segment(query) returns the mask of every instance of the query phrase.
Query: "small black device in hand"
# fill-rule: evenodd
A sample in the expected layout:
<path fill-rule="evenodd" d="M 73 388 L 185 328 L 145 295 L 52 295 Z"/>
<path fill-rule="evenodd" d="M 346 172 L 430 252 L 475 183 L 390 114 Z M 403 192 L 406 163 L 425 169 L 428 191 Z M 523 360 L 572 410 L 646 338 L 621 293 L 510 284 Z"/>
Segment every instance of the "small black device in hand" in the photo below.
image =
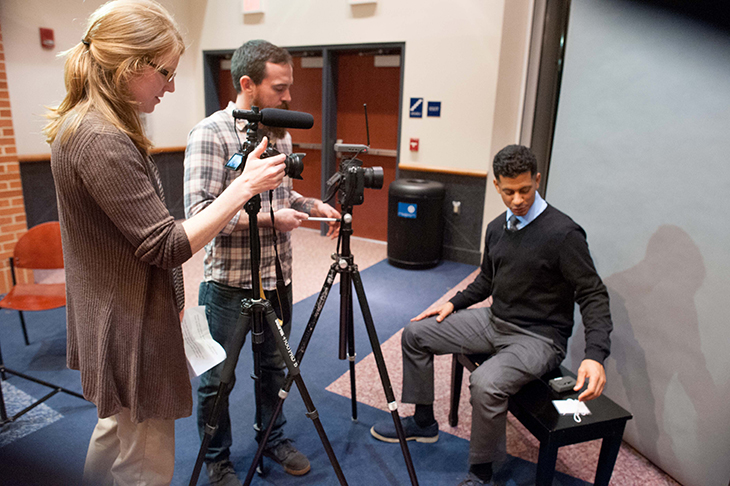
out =
<path fill-rule="evenodd" d="M 568 391 L 572 391 L 576 383 L 575 378 L 567 376 L 562 376 L 549 380 L 549 384 L 552 389 L 558 393 L 562 393 Z"/>

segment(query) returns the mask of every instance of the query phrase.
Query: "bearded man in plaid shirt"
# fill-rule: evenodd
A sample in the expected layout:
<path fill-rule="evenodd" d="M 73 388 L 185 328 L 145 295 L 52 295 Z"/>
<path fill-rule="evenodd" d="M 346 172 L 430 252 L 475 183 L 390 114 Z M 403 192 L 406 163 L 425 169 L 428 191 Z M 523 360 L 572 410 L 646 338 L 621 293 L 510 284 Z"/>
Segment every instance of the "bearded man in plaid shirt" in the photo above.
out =
<path fill-rule="evenodd" d="M 237 94 L 236 101 L 197 124 L 189 135 L 185 157 L 185 198 L 186 218 L 195 215 L 212 202 L 241 173 L 225 168 L 225 163 L 236 153 L 242 151 L 246 121 L 233 119 L 233 109 L 251 110 L 251 107 L 288 109 L 293 78 L 292 58 L 286 50 L 261 40 L 244 43 L 233 55 L 231 71 Z M 261 211 L 257 214 L 261 251 L 260 269 L 261 287 L 283 325 L 284 332 L 289 338 L 291 327 L 292 292 L 291 281 L 292 267 L 291 232 L 310 216 L 341 218 L 340 214 L 331 206 L 313 198 L 306 198 L 292 190 L 292 180 L 286 176 L 283 183 L 274 191 L 271 205 L 267 193 L 261 196 Z M 206 248 L 204 279 L 200 286 L 199 303 L 205 307 L 212 337 L 228 350 L 239 319 L 242 299 L 259 297 L 252 295 L 249 221 L 247 213 L 242 209 Z M 241 484 L 229 458 L 232 435 L 227 399 L 222 405 L 217 430 L 211 440 L 205 459 L 210 484 L 226 486 Z M 264 341 L 261 357 L 261 414 L 264 427 L 268 424 L 278 401 L 278 392 L 284 384 L 286 367 L 268 327 L 264 326 Z M 283 466 L 287 474 L 304 475 L 311 469 L 307 457 L 296 449 L 284 433 L 285 416 L 282 412 L 278 417 L 263 454 Z M 202 375 L 198 392 L 198 429 L 202 439 L 220 384 L 222 363 Z M 292 154 L 291 136 L 285 129 L 264 127 L 264 131 L 280 153 Z M 275 234 L 284 282 L 277 291 L 274 240 Z M 330 223 L 329 236 L 335 236 L 339 229 L 337 223 Z M 273 228 L 270 213 L 272 203 L 275 216 Z M 265 430 L 256 431 L 258 441 Z"/>

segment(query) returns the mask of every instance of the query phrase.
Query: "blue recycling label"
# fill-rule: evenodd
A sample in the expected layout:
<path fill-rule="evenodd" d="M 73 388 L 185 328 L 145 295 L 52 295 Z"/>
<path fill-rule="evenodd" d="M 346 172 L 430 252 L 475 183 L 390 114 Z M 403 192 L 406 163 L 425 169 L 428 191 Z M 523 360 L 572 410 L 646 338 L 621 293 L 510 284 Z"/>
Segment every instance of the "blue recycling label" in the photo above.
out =
<path fill-rule="evenodd" d="M 414 219 L 417 217 L 417 204 L 413 203 L 408 203 L 398 202 L 398 208 L 397 215 L 400 217 Z"/>

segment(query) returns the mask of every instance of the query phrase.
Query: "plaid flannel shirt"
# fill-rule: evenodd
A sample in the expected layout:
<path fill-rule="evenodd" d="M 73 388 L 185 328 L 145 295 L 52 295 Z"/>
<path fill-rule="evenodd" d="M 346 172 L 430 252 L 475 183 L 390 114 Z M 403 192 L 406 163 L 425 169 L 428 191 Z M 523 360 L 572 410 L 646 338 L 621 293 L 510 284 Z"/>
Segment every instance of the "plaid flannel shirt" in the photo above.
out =
<path fill-rule="evenodd" d="M 239 151 L 241 143 L 245 141 L 245 120 L 235 120 L 231 114 L 236 105 L 231 102 L 226 108 L 215 113 L 203 120 L 190 131 L 185 154 L 184 204 L 187 219 L 194 216 L 210 204 L 241 172 L 228 169 L 223 166 L 231 156 Z M 240 217 L 248 218 L 248 214 L 242 209 L 205 248 L 204 279 L 239 288 L 251 289 L 250 233 L 248 229 L 233 231 Z M 261 249 L 260 272 L 263 290 L 272 290 L 276 289 L 275 256 L 273 241 L 274 229 L 259 226 L 259 236 Z M 273 205 L 274 211 L 284 208 L 290 208 L 309 213 L 315 200 L 304 197 L 292 190 L 292 180 L 286 176 L 281 185 L 273 191 Z M 292 265 L 291 236 L 289 232 L 277 232 L 278 248 L 285 284 L 291 283 Z M 281 153 L 292 154 L 291 136 L 288 132 L 285 138 L 276 142 L 275 147 Z M 261 193 L 261 211 L 268 215 L 270 211 L 269 193 Z M 234 127 L 239 131 L 237 139 Z"/>

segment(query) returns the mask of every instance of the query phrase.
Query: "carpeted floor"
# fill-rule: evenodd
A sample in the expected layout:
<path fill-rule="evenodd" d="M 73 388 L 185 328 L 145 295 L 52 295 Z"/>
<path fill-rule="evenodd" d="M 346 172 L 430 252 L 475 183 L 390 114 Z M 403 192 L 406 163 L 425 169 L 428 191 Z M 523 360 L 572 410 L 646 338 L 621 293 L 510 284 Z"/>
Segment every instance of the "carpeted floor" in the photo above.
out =
<path fill-rule="evenodd" d="M 449 426 L 448 420 L 451 386 L 451 355 L 435 357 L 434 373 L 435 377 L 435 397 L 434 412 L 441 431 L 468 440 L 470 436 L 471 414 L 468 386 L 468 371 L 465 371 L 459 406 L 459 424 L 455 427 Z M 610 485 L 661 485 L 673 486 L 679 484 L 651 463 L 628 444 L 624 442 L 619 453 Z M 559 449 L 556 470 L 588 482 L 592 482 L 601 444 L 600 439 L 575 445 L 565 446 Z M 377 381 L 378 372 L 373 355 L 369 355 L 356 365 L 356 377 L 360 377 L 356 391 L 358 401 L 387 412 L 387 408 L 382 400 L 382 390 Z M 538 457 L 539 443 L 526 428 L 508 413 L 507 436 L 507 451 L 511 456 L 535 463 Z M 401 330 L 380 345 L 393 383 L 402 383 L 402 369 L 400 340 Z M 346 372 L 326 389 L 348 398 L 351 394 L 349 372 Z M 429 307 L 437 307 L 448 300 L 458 291 L 465 287 L 478 275 L 476 270 Z M 399 403 L 401 416 L 413 415 L 413 405 Z M 396 398 L 400 399 L 400 387 L 395 387 Z M 414 315 L 421 311 L 416 308 Z"/>
<path fill-rule="evenodd" d="M 355 303 L 355 338 L 357 353 L 358 421 L 351 420 L 348 362 L 338 360 L 339 314 L 339 288 L 334 285 L 301 365 L 302 376 L 349 485 L 396 485 L 411 484 L 399 446 L 381 443 L 371 437 L 368 430 L 375 421 L 389 420 L 382 384 L 375 370 L 372 351 L 357 303 Z M 88 440 L 97 418 L 94 406 L 63 393 L 50 399 L 38 417 L 29 417 L 0 429 L 0 485 L 67 485 L 79 483 Z M 400 396 L 400 331 L 409 318 L 436 302 L 441 301 L 469 282 L 476 267 L 446 261 L 431 270 L 417 271 L 398 269 L 384 262 L 386 247 L 383 243 L 353 238 L 352 251 L 361 272 L 365 291 L 394 392 Z M 65 318 L 63 309 L 28 315 L 27 319 L 32 345 L 24 346 L 16 313 L 0 310 L 0 341 L 6 365 L 80 392 L 78 373 L 65 368 Z M 432 445 L 408 443 L 420 485 L 456 485 L 465 473 L 468 448 L 469 399 L 464 396 L 458 429 L 443 426 L 439 441 Z M 296 230 L 294 278 L 295 299 L 293 345 L 298 344 L 332 260 L 328 257 L 335 249 L 335 242 L 321 237 L 314 230 Z M 267 475 L 254 477 L 253 484 L 306 485 L 338 485 L 334 473 L 297 390 L 293 389 L 284 408 L 288 421 L 285 432 L 312 461 L 312 471 L 300 479 L 284 474 L 278 466 L 267 463 Z M 251 382 L 247 378 L 252 370 L 249 345 L 245 346 L 237 369 L 238 383 L 230 397 L 234 439 L 231 454 L 240 478 L 244 478 L 256 448 L 252 429 L 254 405 Z M 509 425 L 509 459 L 497 468 L 496 484 L 527 485 L 534 481 L 537 448 L 534 439 L 512 419 Z M 582 485 L 591 480 L 598 445 L 589 443 L 562 449 L 554 485 Z M 629 448 L 623 447 L 611 484 L 677 484 Z M 172 485 L 187 485 L 200 446 L 193 417 L 176 421 L 176 470 Z M 46 393 L 42 387 L 11 377 L 3 386 L 3 392 L 13 397 L 8 403 L 11 412 L 28 395 L 38 397 Z M 202 254 L 198 254 L 185 268 L 187 304 L 197 302 L 197 283 L 201 277 Z M 437 387 L 443 391 L 443 371 L 437 371 Z M 437 413 L 444 414 L 445 400 L 438 398 Z M 401 415 L 408 414 L 408 407 L 401 407 Z"/>

